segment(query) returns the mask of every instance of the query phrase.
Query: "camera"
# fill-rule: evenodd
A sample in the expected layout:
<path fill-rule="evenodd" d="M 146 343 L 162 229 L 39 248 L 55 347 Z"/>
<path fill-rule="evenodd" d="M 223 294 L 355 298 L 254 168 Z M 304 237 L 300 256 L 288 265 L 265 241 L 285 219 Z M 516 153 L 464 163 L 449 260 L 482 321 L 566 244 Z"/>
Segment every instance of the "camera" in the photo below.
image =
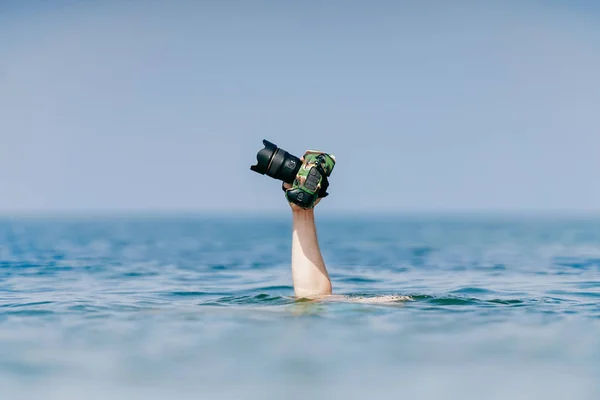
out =
<path fill-rule="evenodd" d="M 329 184 L 328 179 L 335 165 L 335 156 L 320 151 L 312 150 L 306 151 L 302 160 L 266 140 L 262 140 L 264 147 L 256 155 L 257 163 L 249 168 L 253 171 L 292 185 L 290 189 L 284 190 L 288 201 L 305 209 L 312 208 L 317 200 L 328 195 L 327 190 Z"/>

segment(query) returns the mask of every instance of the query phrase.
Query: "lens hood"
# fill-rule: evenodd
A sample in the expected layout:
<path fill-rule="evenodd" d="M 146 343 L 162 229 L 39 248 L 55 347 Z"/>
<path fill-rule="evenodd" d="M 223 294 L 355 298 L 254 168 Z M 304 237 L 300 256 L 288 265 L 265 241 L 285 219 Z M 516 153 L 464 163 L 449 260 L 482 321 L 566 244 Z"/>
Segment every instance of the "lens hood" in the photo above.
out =
<path fill-rule="evenodd" d="M 251 170 L 260 174 L 266 174 L 268 170 L 273 156 L 278 149 L 276 145 L 266 140 L 261 141 L 265 147 L 257 153 L 257 164 L 250 167 Z"/>
<path fill-rule="evenodd" d="M 278 147 L 274 144 L 266 140 L 263 141 L 264 148 L 257 153 L 257 161 L 256 165 L 253 165 L 249 168 L 253 171 L 291 184 L 294 180 L 302 164 L 301 160 L 297 157 Z"/>

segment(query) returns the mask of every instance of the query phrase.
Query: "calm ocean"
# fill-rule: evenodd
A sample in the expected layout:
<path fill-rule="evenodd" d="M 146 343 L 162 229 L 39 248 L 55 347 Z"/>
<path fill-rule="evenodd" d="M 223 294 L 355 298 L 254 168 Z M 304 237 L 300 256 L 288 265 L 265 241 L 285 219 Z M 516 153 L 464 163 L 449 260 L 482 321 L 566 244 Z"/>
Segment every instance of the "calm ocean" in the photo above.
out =
<path fill-rule="evenodd" d="M 237 218 L 191 216 L 123 217 L 5 217 L 0 220 L 0 398 L 4 400 L 37 399 L 403 399 L 600 399 L 600 218 L 493 217 L 390 217 L 321 216 L 317 210 L 318 236 L 336 294 L 345 294 L 348 300 L 316 303 L 294 301 L 290 270 L 291 218 L 262 216 Z M 388 295 L 408 295 L 412 300 L 377 304 L 363 300 Z"/>

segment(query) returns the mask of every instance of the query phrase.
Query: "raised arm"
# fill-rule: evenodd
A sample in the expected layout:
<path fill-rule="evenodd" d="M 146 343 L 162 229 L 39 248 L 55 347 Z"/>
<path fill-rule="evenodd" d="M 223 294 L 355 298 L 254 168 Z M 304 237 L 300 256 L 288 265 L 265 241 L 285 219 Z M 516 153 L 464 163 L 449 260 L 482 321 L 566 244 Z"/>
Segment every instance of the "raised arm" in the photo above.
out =
<path fill-rule="evenodd" d="M 292 275 L 295 294 L 298 297 L 317 297 L 331 294 L 332 290 L 331 283 L 320 249 L 318 241 L 314 216 L 314 208 L 309 210 L 302 209 L 291 203 L 293 218 L 292 245 Z"/>
<path fill-rule="evenodd" d="M 292 203 L 289 203 L 292 211 L 293 220 L 292 231 L 292 252 L 291 256 L 292 266 L 292 276 L 295 295 L 298 297 L 311 298 L 315 298 L 332 294 L 332 289 L 331 282 L 320 250 L 315 222 L 315 208 L 308 209 L 304 209 Z M 292 186 L 284 182 L 283 189 L 288 189 Z M 320 202 L 321 198 L 315 202 L 315 207 Z"/>

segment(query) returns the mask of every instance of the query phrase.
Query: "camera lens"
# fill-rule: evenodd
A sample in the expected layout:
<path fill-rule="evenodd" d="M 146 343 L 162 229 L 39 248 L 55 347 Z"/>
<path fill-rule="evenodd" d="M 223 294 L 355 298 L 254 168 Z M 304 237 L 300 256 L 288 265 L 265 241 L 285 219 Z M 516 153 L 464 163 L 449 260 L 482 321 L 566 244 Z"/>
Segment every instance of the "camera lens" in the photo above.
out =
<path fill-rule="evenodd" d="M 292 184 L 301 166 L 301 162 L 299 158 L 292 155 L 267 140 L 263 140 L 263 145 L 266 146 L 257 153 L 257 164 L 250 167 L 251 170 L 261 174 L 266 174 L 270 177 Z"/>
<path fill-rule="evenodd" d="M 271 163 L 271 159 L 277 150 L 277 146 L 271 143 L 266 140 L 262 140 L 265 148 L 261 149 L 257 154 L 257 165 L 250 166 L 250 169 L 258 173 L 263 174 L 267 173 L 269 167 Z"/>

